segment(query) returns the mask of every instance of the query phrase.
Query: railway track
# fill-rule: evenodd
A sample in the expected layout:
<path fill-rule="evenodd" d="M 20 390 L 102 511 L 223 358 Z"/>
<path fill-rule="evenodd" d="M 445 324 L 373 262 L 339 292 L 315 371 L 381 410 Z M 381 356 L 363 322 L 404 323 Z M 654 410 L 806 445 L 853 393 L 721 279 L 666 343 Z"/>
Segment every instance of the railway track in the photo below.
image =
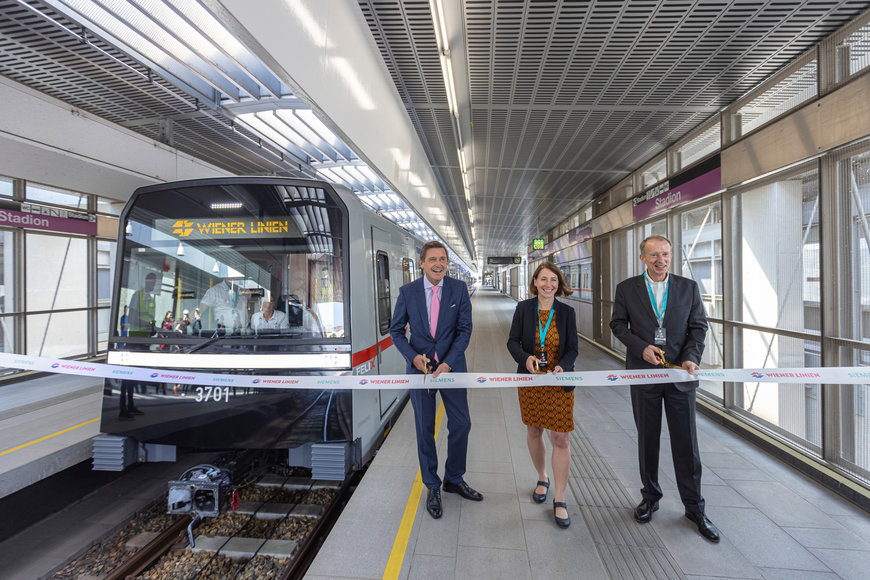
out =
<path fill-rule="evenodd" d="M 152 580 L 191 578 L 246 578 L 293 579 L 302 577 L 358 482 L 359 476 L 355 474 L 338 486 L 297 477 L 267 476 L 241 490 L 234 509 L 213 518 L 206 518 L 193 527 L 194 546 L 189 545 L 188 527 L 193 519 L 187 516 L 167 516 L 165 496 L 124 527 L 52 576 L 57 579 L 77 578 L 83 574 L 96 575 L 113 580 L 140 578 Z"/>

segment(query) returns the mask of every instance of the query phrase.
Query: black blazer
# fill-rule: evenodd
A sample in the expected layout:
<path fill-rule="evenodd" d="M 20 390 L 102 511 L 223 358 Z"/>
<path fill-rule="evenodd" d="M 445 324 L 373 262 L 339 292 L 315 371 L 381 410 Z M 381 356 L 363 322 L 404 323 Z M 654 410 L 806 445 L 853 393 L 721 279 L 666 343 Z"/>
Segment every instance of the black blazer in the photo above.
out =
<path fill-rule="evenodd" d="M 663 324 L 666 331 L 666 344 L 662 347 L 669 362 L 680 365 L 686 360 L 699 364 L 705 347 L 705 338 L 708 326 L 697 283 L 693 280 L 669 273 L 670 280 Z M 658 325 L 644 276 L 640 275 L 625 280 L 617 285 L 610 326 L 613 333 L 626 347 L 626 369 L 640 369 L 657 368 L 643 360 L 642 353 L 647 346 L 654 344 L 654 332 Z M 679 391 L 687 391 L 698 387 L 698 381 L 674 383 Z"/>
<path fill-rule="evenodd" d="M 537 296 L 518 303 L 512 320 L 507 347 L 511 355 L 518 364 L 517 373 L 529 373 L 525 365 L 529 356 L 534 356 L 536 343 L 539 339 L 539 320 L 537 316 Z M 579 348 L 575 314 L 574 308 L 554 299 L 554 317 L 559 337 L 559 365 L 565 371 L 573 371 Z"/>

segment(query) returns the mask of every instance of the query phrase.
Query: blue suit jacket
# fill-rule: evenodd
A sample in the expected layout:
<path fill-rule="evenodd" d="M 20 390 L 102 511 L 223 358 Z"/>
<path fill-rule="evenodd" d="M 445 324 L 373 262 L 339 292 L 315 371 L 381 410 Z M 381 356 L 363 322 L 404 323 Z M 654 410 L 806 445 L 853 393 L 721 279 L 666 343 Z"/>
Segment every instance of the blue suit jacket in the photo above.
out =
<path fill-rule="evenodd" d="M 425 354 L 434 363 L 434 353 L 438 353 L 440 361 L 448 364 L 451 370 L 457 372 L 467 372 L 465 352 L 469 344 L 472 328 L 471 304 L 466 283 L 444 276 L 441 294 L 441 301 L 436 336 L 432 338 L 428 317 L 423 277 L 402 286 L 399 291 L 399 296 L 392 316 L 390 334 L 392 341 L 406 360 L 406 372 L 411 373 L 420 373 L 413 365 L 413 359 L 418 354 Z M 407 339 L 405 327 L 410 324 L 411 336 Z"/>

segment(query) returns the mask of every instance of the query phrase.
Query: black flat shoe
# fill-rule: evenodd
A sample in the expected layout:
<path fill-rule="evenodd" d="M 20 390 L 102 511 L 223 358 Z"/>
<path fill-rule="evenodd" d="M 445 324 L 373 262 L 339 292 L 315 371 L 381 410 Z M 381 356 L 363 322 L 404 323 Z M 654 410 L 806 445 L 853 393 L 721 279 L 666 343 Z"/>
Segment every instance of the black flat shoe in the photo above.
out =
<path fill-rule="evenodd" d="M 545 487 L 545 492 L 542 494 L 535 493 L 533 489 L 532 498 L 535 503 L 545 503 L 548 493 L 550 484 L 548 479 L 546 482 L 542 481 L 537 481 L 535 490 L 539 486 Z"/>
<path fill-rule="evenodd" d="M 428 488 L 426 507 L 427 511 L 434 519 L 438 519 L 442 517 L 442 509 L 441 492 L 440 488 Z"/>
<path fill-rule="evenodd" d="M 634 510 L 634 518 L 639 523 L 646 523 L 650 521 L 653 513 L 659 509 L 658 501 L 643 500 Z"/>
<path fill-rule="evenodd" d="M 565 528 L 569 527 L 571 523 L 570 516 L 565 518 L 560 518 L 555 515 L 557 508 L 565 508 L 567 512 L 567 506 L 566 502 L 559 502 L 553 501 L 554 513 L 554 519 L 557 525 L 561 528 Z"/>
<path fill-rule="evenodd" d="M 687 512 L 685 516 L 696 525 L 700 534 L 708 540 L 714 543 L 718 543 L 720 540 L 719 532 L 716 526 L 708 519 L 704 513 L 700 512 L 691 513 Z"/>
<path fill-rule="evenodd" d="M 455 483 L 444 481 L 443 486 L 444 491 L 450 493 L 456 493 L 466 499 L 474 501 L 482 501 L 484 496 L 472 488 L 464 481 L 457 483 Z"/>

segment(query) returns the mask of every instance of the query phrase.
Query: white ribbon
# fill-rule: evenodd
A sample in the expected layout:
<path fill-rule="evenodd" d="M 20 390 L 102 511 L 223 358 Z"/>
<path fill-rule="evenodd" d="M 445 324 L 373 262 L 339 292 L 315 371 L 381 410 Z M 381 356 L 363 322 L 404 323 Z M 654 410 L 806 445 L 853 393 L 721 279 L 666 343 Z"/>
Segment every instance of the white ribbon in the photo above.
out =
<path fill-rule="evenodd" d="M 657 369 L 567 372 L 537 375 L 509 373 L 444 373 L 437 378 L 421 375 L 280 375 L 180 372 L 146 368 L 74 361 L 5 353 L 0 353 L 0 366 L 33 371 L 149 382 L 168 382 L 182 384 L 261 388 L 330 389 L 472 388 L 549 385 L 572 385 L 578 387 L 593 387 L 682 382 L 697 380 L 752 383 L 791 383 L 870 384 L 870 367 L 840 367 L 729 369 L 698 370 L 692 375 L 682 369 Z"/>

